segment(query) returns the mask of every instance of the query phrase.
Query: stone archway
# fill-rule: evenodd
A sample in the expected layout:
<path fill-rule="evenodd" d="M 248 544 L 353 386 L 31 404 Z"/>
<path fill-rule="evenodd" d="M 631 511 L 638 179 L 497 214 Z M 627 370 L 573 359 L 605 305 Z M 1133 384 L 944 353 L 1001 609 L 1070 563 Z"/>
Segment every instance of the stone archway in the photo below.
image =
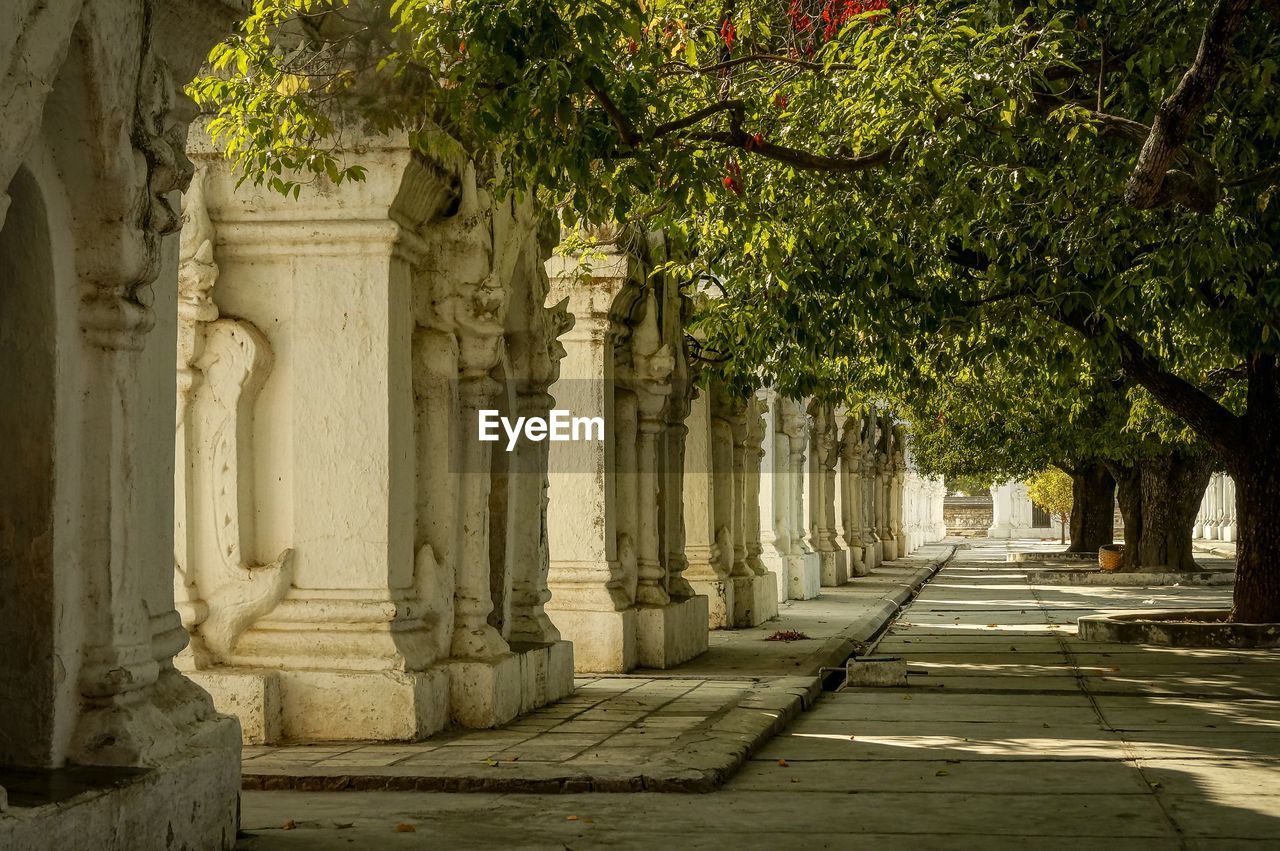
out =
<path fill-rule="evenodd" d="M 54 705 L 58 675 L 55 648 L 58 581 L 54 569 L 54 437 L 56 382 L 55 276 L 45 200 L 31 172 L 22 167 L 9 185 L 10 207 L 0 235 L 0 399 L 0 438 L 5 448 L 5 477 L 0 492 L 0 714 L 6 721 L 0 729 L 0 765 L 49 766 L 56 762 Z"/>

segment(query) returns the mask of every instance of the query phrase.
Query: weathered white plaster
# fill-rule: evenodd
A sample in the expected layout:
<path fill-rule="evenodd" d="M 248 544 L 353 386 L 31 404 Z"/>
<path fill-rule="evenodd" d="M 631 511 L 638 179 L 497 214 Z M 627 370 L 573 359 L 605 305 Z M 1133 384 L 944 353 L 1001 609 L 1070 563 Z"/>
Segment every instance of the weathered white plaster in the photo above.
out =
<path fill-rule="evenodd" d="M 836 469 L 839 459 L 838 443 L 839 429 L 834 407 L 812 400 L 807 408 L 813 423 L 811 438 L 809 494 L 810 524 L 810 540 L 819 557 L 821 586 L 836 587 L 848 581 L 847 551 L 839 537 L 837 528 Z"/>
<path fill-rule="evenodd" d="M 760 524 L 760 561 L 776 580 L 776 594 L 778 603 L 789 599 L 790 577 L 790 532 L 788 518 L 791 482 L 789 473 L 790 437 L 779 430 L 779 398 L 774 390 L 767 388 L 757 392 L 763 412 L 763 434 L 760 445 L 761 454 L 758 509 Z"/>
<path fill-rule="evenodd" d="M 179 350 L 180 432 L 178 586 L 193 641 L 189 661 L 199 679 L 246 719 L 246 734 L 256 739 L 415 739 L 453 725 L 492 727 L 572 691 L 571 649 L 546 617 L 545 442 L 520 441 L 514 451 L 478 439 L 478 411 L 492 408 L 516 416 L 546 416 L 560 349 L 555 337 L 571 324 L 563 308 L 544 309 L 548 288 L 544 267 L 554 236 L 530 205 L 491 199 L 472 163 L 428 162 L 394 139 L 369 139 L 361 152 L 367 180 L 311 189 L 296 200 L 235 183 L 227 167 L 196 138 L 192 149 L 209 173 L 188 197 L 189 239 L 184 243 L 183 336 Z"/>
<path fill-rule="evenodd" d="M 790 482 L 788 487 L 789 503 L 788 525 L 790 545 L 788 560 L 789 585 L 788 596 L 792 599 L 812 599 L 820 594 L 820 559 L 808 540 L 809 469 L 806 454 L 809 447 L 811 426 L 805 404 L 800 400 L 782 399 L 779 405 L 778 427 L 780 433 L 787 436 L 790 449 L 788 472 Z"/>
<path fill-rule="evenodd" d="M 14 457 L 0 501 L 0 679 L 0 765 L 44 771 L 75 764 L 145 770 L 58 804 L 9 808 L 0 818 L 0 848 L 231 848 L 235 840 L 239 737 L 236 720 L 216 713 L 208 695 L 175 670 L 172 659 L 187 641 L 174 606 L 172 579 L 173 364 L 178 216 L 173 202 L 191 174 L 181 148 L 190 108 L 178 91 L 237 12 L 221 2 L 117 0 L 15 0 L 0 15 L 0 349 L 7 403 L 0 408 L 0 434 Z"/>
<path fill-rule="evenodd" d="M 1026 485 L 1021 482 L 1008 482 L 990 487 L 993 504 L 992 522 L 986 537 L 999 539 L 1058 538 L 1062 533 L 1062 524 L 1059 518 L 1051 516 L 1047 526 L 1034 526 L 1033 504 L 1028 495 Z"/>
<path fill-rule="evenodd" d="M 1201 507 L 1193 523 L 1193 537 L 1202 539 L 1229 542 L 1236 540 L 1236 507 L 1235 484 L 1232 478 L 1224 473 L 1215 473 L 1211 478 L 1202 500 Z"/>
<path fill-rule="evenodd" d="M 553 392 L 557 405 L 581 416 L 603 416 L 607 428 L 604 442 L 561 442 L 550 446 L 549 548 L 551 553 L 550 600 L 546 609 L 560 631 L 577 646 L 576 669 L 589 672 L 626 672 L 637 666 L 669 668 L 707 649 L 708 601 L 692 580 L 699 566 L 684 545 L 684 479 L 671 466 L 685 456 L 683 419 L 688 408 L 687 358 L 682 331 L 687 304 L 674 282 L 648 272 L 665 257 L 665 240 L 658 234 L 644 235 L 624 228 L 596 231 L 599 251 L 552 260 L 552 298 L 564 298 L 577 323 L 562 340 L 567 353 Z"/>

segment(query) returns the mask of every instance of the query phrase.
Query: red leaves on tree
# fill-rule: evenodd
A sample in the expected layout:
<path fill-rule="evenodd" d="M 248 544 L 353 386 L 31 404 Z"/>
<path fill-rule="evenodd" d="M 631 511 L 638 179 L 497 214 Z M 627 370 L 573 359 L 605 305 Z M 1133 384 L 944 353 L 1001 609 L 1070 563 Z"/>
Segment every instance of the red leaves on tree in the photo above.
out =
<path fill-rule="evenodd" d="M 783 93 L 776 93 L 774 99 L 774 105 L 780 110 L 785 111 L 789 104 L 789 97 Z"/>
<path fill-rule="evenodd" d="M 811 16 L 805 12 L 802 7 L 801 0 L 791 0 L 788 13 L 794 31 L 798 33 L 803 33 L 809 30 L 813 23 Z"/>
<path fill-rule="evenodd" d="M 732 50 L 737 34 L 736 26 L 732 23 L 731 19 L 726 18 L 723 22 L 720 31 L 721 38 L 726 48 Z"/>
<path fill-rule="evenodd" d="M 843 26 L 855 18 L 865 15 L 867 23 L 874 23 L 889 14 L 889 0 L 820 0 L 821 10 L 815 15 L 805 10 L 805 0 L 791 0 L 787 13 L 790 20 L 793 31 L 799 34 L 807 32 L 818 22 L 822 23 L 821 36 L 823 41 L 828 41 L 835 37 Z"/>
<path fill-rule="evenodd" d="M 823 40 L 831 40 L 847 22 L 861 15 L 867 15 L 867 23 L 874 23 L 889 13 L 887 0 L 867 0 L 863 3 L 856 0 L 825 0 L 822 14 L 822 18 L 826 25 L 823 31 Z"/>
<path fill-rule="evenodd" d="M 726 175 L 722 181 L 725 188 L 740 196 L 743 192 L 742 172 L 740 166 L 736 159 L 731 159 L 726 162 Z"/>

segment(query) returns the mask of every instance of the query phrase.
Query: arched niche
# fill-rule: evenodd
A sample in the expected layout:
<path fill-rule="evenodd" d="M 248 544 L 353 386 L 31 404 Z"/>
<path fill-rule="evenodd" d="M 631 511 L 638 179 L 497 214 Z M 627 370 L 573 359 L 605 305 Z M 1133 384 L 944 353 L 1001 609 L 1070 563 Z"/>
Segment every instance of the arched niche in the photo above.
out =
<path fill-rule="evenodd" d="M 3 447 L 3 476 L 0 480 L 0 765 L 47 766 L 55 761 L 56 684 L 61 678 L 55 646 L 57 605 L 54 551 L 55 517 L 55 430 L 57 362 L 56 279 L 46 201 L 31 171 L 21 167 L 8 187 L 10 205 L 0 236 L 0 400 L 0 443 Z"/>

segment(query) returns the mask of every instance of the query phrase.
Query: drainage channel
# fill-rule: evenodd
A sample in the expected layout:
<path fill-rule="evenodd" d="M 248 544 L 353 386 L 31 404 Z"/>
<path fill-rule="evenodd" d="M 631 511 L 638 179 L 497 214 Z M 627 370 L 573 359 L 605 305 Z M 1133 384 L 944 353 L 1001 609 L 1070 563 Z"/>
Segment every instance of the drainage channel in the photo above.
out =
<path fill-rule="evenodd" d="M 856 645 L 853 651 L 843 661 L 839 667 L 824 667 L 819 669 L 823 692 L 837 692 L 848 683 L 851 663 L 863 666 L 862 673 L 869 675 L 867 684 L 882 685 L 891 685 L 901 676 L 901 685 L 906 685 L 905 677 L 911 675 L 925 675 L 926 672 L 911 672 L 906 670 L 905 661 L 899 657 L 886 657 L 863 655 L 875 648 L 882 637 L 934 577 L 951 562 L 962 548 L 967 548 L 968 544 L 952 544 L 950 553 L 937 562 L 927 577 L 900 603 L 892 616 L 886 619 L 866 641 Z M 884 671 L 876 671 L 881 665 Z"/>

